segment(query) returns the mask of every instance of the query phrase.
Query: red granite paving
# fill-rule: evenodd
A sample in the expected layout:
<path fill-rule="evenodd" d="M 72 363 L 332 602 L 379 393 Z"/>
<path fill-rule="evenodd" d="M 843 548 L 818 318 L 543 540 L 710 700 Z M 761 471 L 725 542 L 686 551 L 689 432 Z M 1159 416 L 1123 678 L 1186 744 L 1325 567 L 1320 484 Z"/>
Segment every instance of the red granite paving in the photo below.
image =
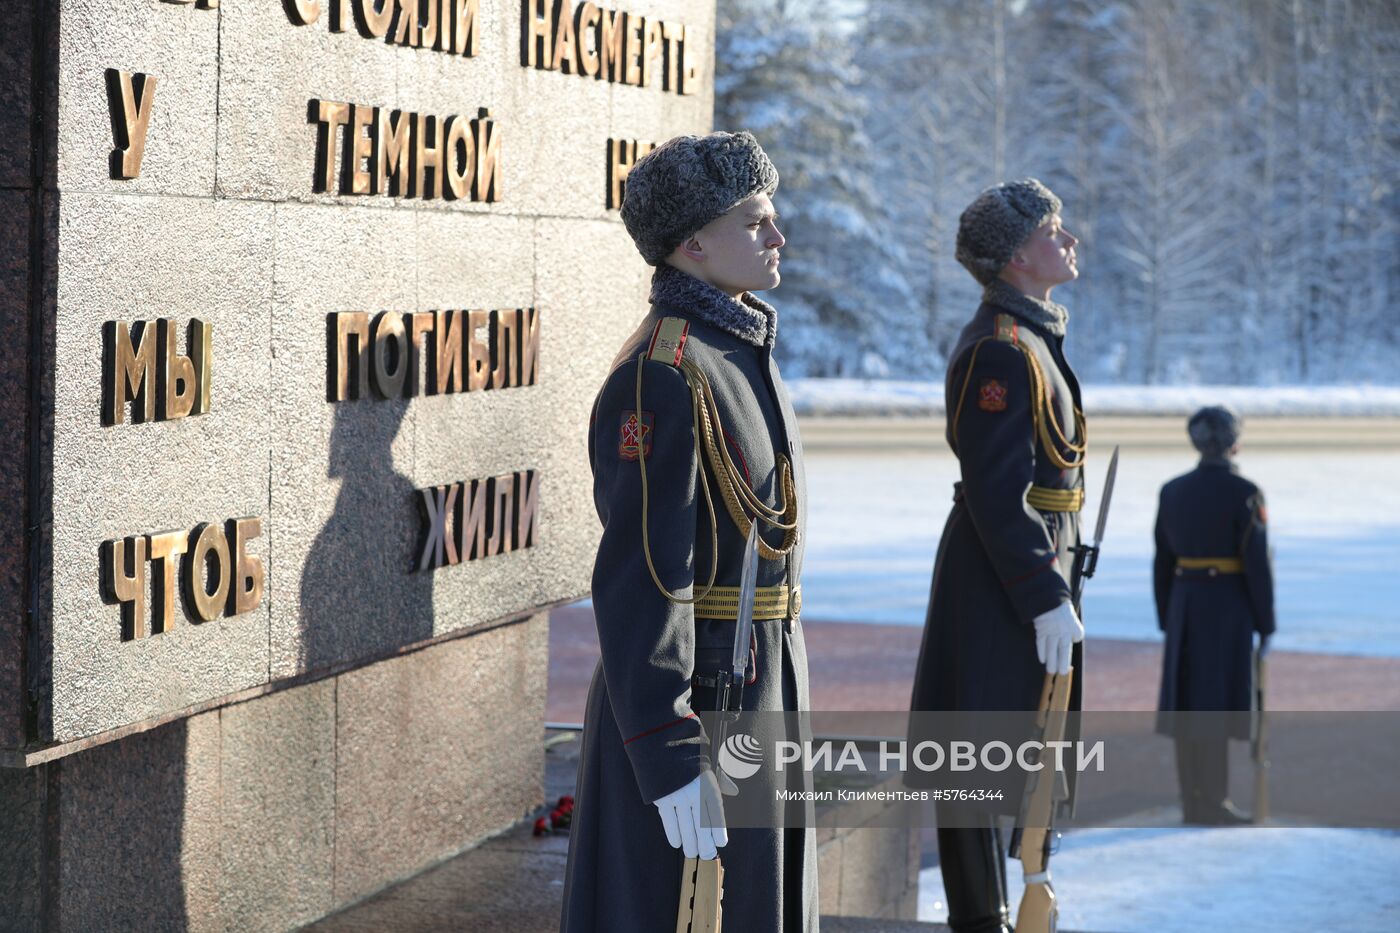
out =
<path fill-rule="evenodd" d="M 922 632 L 921 628 L 892 625 L 804 620 L 810 675 L 811 701 L 814 710 L 878 711 L 907 709 Z M 1400 710 L 1400 659 L 1274 651 L 1270 656 L 1270 707 L 1279 710 Z M 1157 643 L 1091 638 L 1086 647 L 1086 709 L 1127 711 L 1155 709 L 1162 652 Z M 582 722 L 588 686 L 599 654 L 591 607 L 571 606 L 551 612 L 550 659 L 547 719 L 552 722 Z"/>

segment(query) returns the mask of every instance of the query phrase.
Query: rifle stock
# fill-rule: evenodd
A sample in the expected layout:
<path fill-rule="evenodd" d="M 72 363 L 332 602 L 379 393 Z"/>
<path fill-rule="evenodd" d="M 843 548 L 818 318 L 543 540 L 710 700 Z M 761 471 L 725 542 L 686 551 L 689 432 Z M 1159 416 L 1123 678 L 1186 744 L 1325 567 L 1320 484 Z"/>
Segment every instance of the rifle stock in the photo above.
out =
<path fill-rule="evenodd" d="M 1026 795 L 1022 803 L 1020 823 L 1019 854 L 1026 885 L 1017 913 L 1015 933 L 1055 933 L 1058 921 L 1058 908 L 1048 872 L 1049 848 L 1055 803 L 1054 794 L 1060 772 L 1048 765 L 1029 775 Z M 1063 676 L 1047 673 L 1043 684 L 1036 725 L 1042 742 L 1060 741 L 1064 735 L 1073 669 Z"/>
<path fill-rule="evenodd" d="M 688 858 L 684 861 L 676 933 L 721 933 L 722 925 L 721 899 L 723 894 L 722 885 L 724 871 L 719 859 L 708 860 L 696 858 Z"/>

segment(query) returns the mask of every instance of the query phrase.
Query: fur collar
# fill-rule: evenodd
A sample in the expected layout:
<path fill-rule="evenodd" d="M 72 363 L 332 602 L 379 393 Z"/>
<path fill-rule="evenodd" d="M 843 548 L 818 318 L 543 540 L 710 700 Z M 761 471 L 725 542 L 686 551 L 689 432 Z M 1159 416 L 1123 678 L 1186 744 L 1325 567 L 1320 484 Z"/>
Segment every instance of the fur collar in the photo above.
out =
<path fill-rule="evenodd" d="M 776 336 L 777 314 L 776 309 L 747 291 L 736 300 L 718 289 L 662 262 L 656 269 L 652 281 L 650 300 L 654 306 L 670 307 L 687 312 L 704 322 L 733 335 L 755 346 L 772 348 Z"/>
<path fill-rule="evenodd" d="M 993 280 L 984 290 L 983 301 L 1012 313 L 1056 337 L 1065 337 L 1069 311 L 1065 307 L 1053 302 L 1040 300 L 1022 293 L 1003 279 L 998 278 Z"/>

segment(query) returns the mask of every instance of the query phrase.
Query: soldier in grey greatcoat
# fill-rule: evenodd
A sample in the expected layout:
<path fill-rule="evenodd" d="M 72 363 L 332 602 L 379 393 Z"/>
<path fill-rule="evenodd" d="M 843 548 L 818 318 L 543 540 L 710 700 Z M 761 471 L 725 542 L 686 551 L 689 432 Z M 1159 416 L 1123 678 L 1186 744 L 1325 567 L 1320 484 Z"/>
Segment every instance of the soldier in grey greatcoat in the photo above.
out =
<path fill-rule="evenodd" d="M 1031 178 L 986 189 L 961 215 L 956 256 L 984 288 L 981 304 L 950 355 L 946 386 L 947 441 L 960 462 L 961 477 L 939 546 L 912 699 L 914 711 L 1035 711 L 1047 670 L 1062 674 L 1073 665 L 1071 709 L 1078 709 L 1082 670 L 1079 646 L 1084 631 L 1072 603 L 1069 576 L 1079 532 L 1086 433 L 1079 384 L 1064 355 L 1067 309 L 1049 300 L 1052 288 L 1077 278 L 1076 239 L 1060 223 L 1061 200 L 1037 180 Z M 993 813 L 980 828 L 939 826 L 940 863 L 949 907 L 949 925 L 960 933 L 1008 930 L 1004 850 Z M 953 821 L 940 809 L 940 824 Z"/>
<path fill-rule="evenodd" d="M 1161 490 L 1155 530 L 1154 586 L 1159 627 L 1166 635 L 1159 705 L 1159 730 L 1175 737 L 1184 822 L 1212 825 L 1248 822 L 1228 799 L 1228 738 L 1249 739 L 1253 693 L 1252 638 L 1257 632 L 1261 654 L 1275 629 L 1272 572 L 1267 537 L 1267 514 L 1261 489 L 1240 474 L 1233 461 L 1241 429 L 1240 419 L 1228 408 L 1213 406 L 1198 410 L 1188 421 L 1188 435 L 1202 457 L 1196 469 L 1167 483 Z M 1205 710 L 1205 715 L 1182 715 Z"/>
<path fill-rule="evenodd" d="M 815 933 L 818 923 L 814 831 L 798 827 L 725 829 L 707 735 L 697 714 L 715 708 L 714 673 L 728 664 L 733 648 L 736 593 L 749 526 L 757 518 L 759 533 L 758 597 L 743 710 L 796 711 L 808 709 L 807 662 L 798 620 L 806 490 L 796 419 L 772 355 L 778 314 L 751 293 L 778 285 L 781 237 L 770 197 L 778 185 L 778 173 L 750 133 L 676 137 L 638 161 L 628 176 L 621 216 L 645 260 L 655 267 L 649 311 L 623 346 L 595 402 L 589 438 L 596 508 L 603 525 L 591 589 L 602 655 L 588 695 L 561 924 L 564 933 L 652 933 L 675 928 L 684 857 L 723 858 L 725 928 L 756 933 Z"/>

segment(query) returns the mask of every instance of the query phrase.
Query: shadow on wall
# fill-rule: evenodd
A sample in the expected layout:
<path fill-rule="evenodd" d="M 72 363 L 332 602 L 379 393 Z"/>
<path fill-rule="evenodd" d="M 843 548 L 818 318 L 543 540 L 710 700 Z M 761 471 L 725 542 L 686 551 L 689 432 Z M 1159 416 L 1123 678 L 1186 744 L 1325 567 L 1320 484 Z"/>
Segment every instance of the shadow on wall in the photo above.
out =
<path fill-rule="evenodd" d="M 328 478 L 341 482 L 333 512 L 310 548 L 302 575 L 300 592 L 301 668 L 308 671 L 367 656 L 383 656 L 394 649 L 430 638 L 433 633 L 433 574 L 412 571 L 419 544 L 415 484 L 395 470 L 391 447 L 404 421 L 409 402 L 404 399 L 376 400 L 363 399 L 337 403 L 329 448 Z"/>

